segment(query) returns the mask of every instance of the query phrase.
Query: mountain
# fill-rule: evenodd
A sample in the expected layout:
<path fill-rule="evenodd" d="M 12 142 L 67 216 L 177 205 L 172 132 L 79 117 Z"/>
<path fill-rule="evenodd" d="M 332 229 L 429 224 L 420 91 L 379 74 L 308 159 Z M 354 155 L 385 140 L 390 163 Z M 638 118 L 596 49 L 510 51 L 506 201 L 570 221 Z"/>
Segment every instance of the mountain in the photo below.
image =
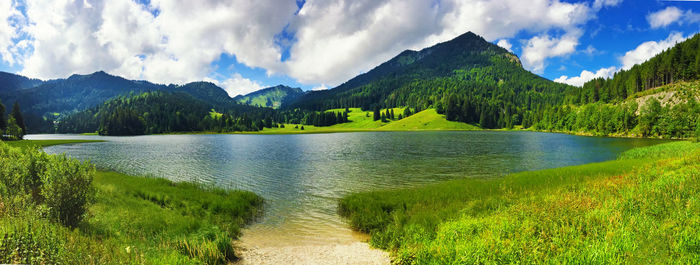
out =
<path fill-rule="evenodd" d="M 273 110 L 238 104 L 230 100 L 226 102 L 215 102 L 211 100 L 204 100 L 184 91 L 171 92 L 159 91 L 154 91 L 115 97 L 95 107 L 68 115 L 57 122 L 56 131 L 60 133 L 79 133 L 99 131 L 102 135 L 135 135 L 180 132 L 207 131 L 227 132 L 236 131 L 254 131 L 261 130 L 263 126 L 272 127 L 271 118 Z M 210 87 L 208 83 L 199 82 L 194 85 L 199 88 Z"/>
<path fill-rule="evenodd" d="M 4 72 L 0 72 L 0 94 L 15 92 L 15 91 L 34 87 L 38 86 L 44 83 L 44 82 L 38 79 L 32 79 L 19 75 Z"/>
<path fill-rule="evenodd" d="M 145 81 L 135 81 L 108 74 L 102 71 L 86 75 L 73 75 L 65 79 L 58 79 L 46 81 L 42 81 L 8 73 L 0 72 L 0 100 L 6 105 L 10 105 L 17 101 L 26 117 L 27 128 L 31 132 L 38 132 L 49 131 L 52 126 L 52 120 L 68 114 L 79 112 L 98 105 L 110 99 L 120 96 L 137 95 L 146 92 L 158 91 L 171 92 L 184 92 L 217 108 L 234 102 L 223 89 L 210 82 L 194 82 L 182 85 L 168 85 L 156 84 Z"/>
<path fill-rule="evenodd" d="M 73 75 L 66 79 L 59 79 L 47 81 L 40 85 L 30 88 L 12 91 L 7 93 L 0 94 L 0 98 L 5 102 L 11 102 L 18 101 L 24 112 L 31 115 L 41 116 L 52 113 L 67 113 L 75 111 L 83 110 L 101 103 L 108 99 L 118 95 L 125 94 L 132 92 L 141 92 L 165 89 L 165 86 L 158 85 L 143 81 L 132 81 L 119 77 L 110 75 L 101 71 L 87 75 Z"/>
<path fill-rule="evenodd" d="M 554 82 L 536 75 L 524 69 L 517 56 L 471 32 L 468 32 L 451 40 L 417 51 L 407 50 L 388 61 L 330 90 L 309 92 L 285 107 L 291 109 L 298 108 L 302 109 L 317 110 L 352 107 L 360 107 L 364 109 L 398 107 L 409 107 L 419 110 L 433 108 L 450 120 L 478 124 L 485 128 L 496 128 L 511 127 L 522 124 L 524 113 L 530 110 L 564 103 L 565 93 L 571 86 Z"/>
<path fill-rule="evenodd" d="M 276 109 L 295 100 L 305 93 L 299 88 L 294 88 L 282 85 L 271 87 L 256 91 L 245 95 L 241 95 L 234 97 L 235 101 L 240 103 L 254 106 L 267 107 Z"/>

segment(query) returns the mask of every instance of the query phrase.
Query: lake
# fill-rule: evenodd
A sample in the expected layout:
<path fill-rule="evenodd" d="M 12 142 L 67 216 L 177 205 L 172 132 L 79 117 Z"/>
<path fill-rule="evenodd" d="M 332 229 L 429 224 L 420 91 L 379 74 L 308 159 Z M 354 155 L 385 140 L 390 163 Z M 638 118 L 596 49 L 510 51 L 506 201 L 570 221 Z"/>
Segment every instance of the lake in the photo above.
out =
<path fill-rule="evenodd" d="M 69 156 L 83 160 L 89 160 L 101 168 L 137 175 L 146 175 L 166 178 L 176 181 L 192 181 L 214 186 L 252 191 L 264 197 L 266 201 L 263 217 L 244 231 L 244 240 L 262 245 L 345 242 L 356 240 L 355 236 L 337 213 L 337 199 L 350 192 L 414 186 L 437 181 L 461 178 L 495 178 L 513 172 L 568 166 L 615 159 L 618 154 L 631 148 L 660 143 L 660 140 L 587 137 L 550 133 L 526 132 L 468 132 L 376 132 L 288 135 L 166 135 L 126 137 L 111 137 L 72 135 L 28 135 L 26 139 L 102 139 L 108 142 L 51 146 L 43 149 L 48 153 L 65 153 Z"/>

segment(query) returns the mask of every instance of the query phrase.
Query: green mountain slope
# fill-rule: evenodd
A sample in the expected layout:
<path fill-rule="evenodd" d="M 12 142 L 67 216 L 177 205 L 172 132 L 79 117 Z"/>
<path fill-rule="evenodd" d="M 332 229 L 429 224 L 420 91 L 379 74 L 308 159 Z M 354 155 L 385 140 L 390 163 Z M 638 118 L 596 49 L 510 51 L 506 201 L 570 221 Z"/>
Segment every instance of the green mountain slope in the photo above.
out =
<path fill-rule="evenodd" d="M 262 130 L 263 126 L 272 126 L 262 121 L 272 115 L 272 110 L 259 108 L 238 104 L 231 101 L 227 103 L 203 100 L 183 91 L 172 92 L 155 91 L 127 96 L 121 96 L 113 98 L 96 107 L 69 115 L 58 121 L 57 126 L 57 133 L 81 133 L 98 131 L 105 135 L 132 135 L 204 131 L 222 132 L 245 131 L 255 131 Z M 198 84 L 197 88 L 209 87 L 205 84 Z"/>
<path fill-rule="evenodd" d="M 19 90 L 26 89 L 38 86 L 44 83 L 44 82 L 38 79 L 32 79 L 19 75 L 4 72 L 0 72 L 0 99 L 4 93 L 5 94 L 15 92 Z"/>
<path fill-rule="evenodd" d="M 114 97 L 133 95 L 151 91 L 184 92 L 195 98 L 217 106 L 226 105 L 233 102 L 223 89 L 210 82 L 195 82 L 183 85 L 166 85 L 156 84 L 145 81 L 135 81 L 112 75 L 101 71 L 86 75 L 73 75 L 66 79 L 49 80 L 44 82 L 12 74 L 0 72 L 0 100 L 8 104 L 18 101 L 25 115 L 29 132 L 46 132 L 51 131 L 52 121 L 66 115 L 84 110 L 98 105 Z"/>
<path fill-rule="evenodd" d="M 244 95 L 234 96 L 234 100 L 239 103 L 254 106 L 265 107 L 277 109 L 286 104 L 295 100 L 305 93 L 299 88 L 293 88 L 282 85 L 267 88 Z"/>
<path fill-rule="evenodd" d="M 448 116 L 448 120 L 461 121 L 471 123 L 481 123 L 481 116 L 485 116 L 483 127 L 490 128 L 510 127 L 521 123 L 523 112 L 544 106 L 557 105 L 564 103 L 564 93 L 570 86 L 553 82 L 531 73 L 523 69 L 517 56 L 498 46 L 488 42 L 473 33 L 468 32 L 452 40 L 418 51 L 406 51 L 366 73 L 358 76 L 335 88 L 325 91 L 308 92 L 287 107 L 319 110 L 350 107 L 360 107 L 364 109 L 407 106 L 422 109 L 434 108 L 440 113 L 444 113 L 451 98 L 456 97 L 455 101 L 462 107 L 465 101 L 467 106 L 459 110 L 466 115 Z"/>
<path fill-rule="evenodd" d="M 570 89 L 567 93 L 565 101 L 574 103 L 570 105 L 556 105 L 526 112 L 523 127 L 531 127 L 536 130 L 555 131 L 592 135 L 600 135 L 673 138 L 700 138 L 700 48 L 700 34 L 695 36 L 657 55 L 645 62 L 634 66 L 628 70 L 623 70 L 615 74 L 613 78 L 606 79 L 600 78 L 585 83 L 583 87 Z"/>
<path fill-rule="evenodd" d="M 597 78 L 585 83 L 582 88 L 578 88 L 570 91 L 569 96 L 571 101 L 583 104 L 600 101 L 607 102 L 619 102 L 636 93 L 657 87 L 681 81 L 691 81 L 700 79 L 700 34 L 696 34 L 695 36 L 677 44 L 643 63 L 634 66 L 628 70 L 622 70 L 618 72 L 611 78 Z"/>

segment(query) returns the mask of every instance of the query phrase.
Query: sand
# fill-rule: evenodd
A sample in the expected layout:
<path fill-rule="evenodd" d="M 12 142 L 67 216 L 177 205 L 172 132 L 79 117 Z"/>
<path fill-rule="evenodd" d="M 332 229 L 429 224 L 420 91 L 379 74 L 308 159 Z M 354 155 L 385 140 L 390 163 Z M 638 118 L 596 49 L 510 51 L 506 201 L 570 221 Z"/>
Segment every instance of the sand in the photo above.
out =
<path fill-rule="evenodd" d="M 344 244 L 316 245 L 257 247 L 247 246 L 243 245 L 239 246 L 237 254 L 242 258 L 236 264 L 244 265 L 273 264 L 378 264 L 391 264 L 388 253 L 378 249 L 371 248 L 367 243 L 357 242 Z"/>

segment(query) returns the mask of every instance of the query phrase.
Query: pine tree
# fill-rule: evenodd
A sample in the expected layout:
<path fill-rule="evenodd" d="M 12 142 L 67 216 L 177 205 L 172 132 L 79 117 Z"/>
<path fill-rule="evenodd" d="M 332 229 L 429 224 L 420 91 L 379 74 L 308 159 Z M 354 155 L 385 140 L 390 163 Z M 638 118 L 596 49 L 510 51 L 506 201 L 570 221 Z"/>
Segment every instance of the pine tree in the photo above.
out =
<path fill-rule="evenodd" d="M 381 118 L 381 114 L 379 106 L 375 106 L 373 116 L 373 120 L 376 121 L 380 119 Z"/>
<path fill-rule="evenodd" d="M 5 112 L 5 106 L 0 101 L 0 136 L 2 135 L 2 131 L 3 131 L 7 128 L 7 124 Z"/>
<path fill-rule="evenodd" d="M 21 113 L 19 103 L 16 101 L 14 104 L 12 113 L 11 114 L 13 117 L 16 123 L 19 127 L 21 130 L 21 134 L 24 135 L 26 134 L 26 128 L 23 117 Z"/>

